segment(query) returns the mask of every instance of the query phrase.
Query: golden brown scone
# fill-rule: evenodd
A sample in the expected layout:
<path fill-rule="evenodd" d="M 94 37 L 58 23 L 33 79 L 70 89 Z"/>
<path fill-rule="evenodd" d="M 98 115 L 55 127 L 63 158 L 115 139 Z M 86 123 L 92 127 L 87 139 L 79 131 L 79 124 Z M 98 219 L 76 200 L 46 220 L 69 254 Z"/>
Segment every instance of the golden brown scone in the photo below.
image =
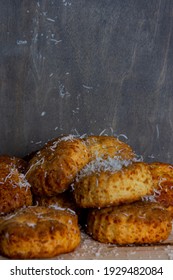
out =
<path fill-rule="evenodd" d="M 25 172 L 27 168 L 27 162 L 21 158 L 13 156 L 5 155 L 0 155 L 0 164 L 3 163 L 5 163 L 11 166 L 12 167 L 13 167 L 17 168 L 19 172 L 24 173 L 25 173 Z"/>
<path fill-rule="evenodd" d="M 90 208 L 101 208 L 113 205 L 119 205 L 119 204 L 132 202 L 138 200 L 140 200 L 142 196 L 152 193 L 153 189 L 152 177 L 149 169 L 148 165 L 142 162 L 134 162 L 125 167 L 120 165 L 121 169 L 113 171 L 113 170 L 104 167 L 103 170 L 89 172 L 88 174 L 83 173 L 81 177 L 75 182 L 74 187 L 74 195 L 76 202 L 79 207 Z M 93 166 L 91 169 L 94 170 Z"/>
<path fill-rule="evenodd" d="M 0 250 L 1 254 L 7 257 L 14 259 L 27 259 L 50 258 L 63 253 L 71 252 L 79 245 L 80 241 L 80 231 L 78 225 L 77 216 L 73 213 L 66 210 L 58 210 L 53 208 L 43 207 L 32 207 L 34 206 L 23 209 L 20 210 L 13 215 L 1 218 L 0 225 Z"/>
<path fill-rule="evenodd" d="M 134 244 L 157 243 L 167 239 L 172 230 L 171 218 L 168 211 L 163 207 L 156 203 L 148 202 L 133 202 L 135 203 L 118 206 L 99 209 L 94 209 L 89 211 L 87 222 L 87 231 L 94 239 L 99 241 L 103 243 L 112 243 L 122 245 Z"/>
<path fill-rule="evenodd" d="M 25 178 L 24 174 L 20 173 L 17 168 L 5 162 L 1 162 L 0 165 L 0 215 L 4 215 L 24 206 L 28 206 L 32 204 L 32 196 L 30 188 L 30 185 Z"/>
<path fill-rule="evenodd" d="M 150 199 L 159 203 L 165 207 L 169 210 L 173 218 L 173 165 L 167 163 L 157 162 L 152 162 L 154 163 L 150 163 L 149 165 L 153 179 L 154 188 L 154 192 L 153 196 L 147 197 Z"/>
<path fill-rule="evenodd" d="M 89 153 L 84 141 L 81 139 L 71 137 L 73 136 L 68 136 L 55 139 L 49 142 L 33 157 L 29 163 L 28 172 L 27 170 L 26 176 L 32 187 L 33 193 L 37 195 L 42 195 L 51 196 L 56 195 L 63 192 L 68 189 L 70 185 L 73 181 L 77 173 L 88 163 L 89 159 Z"/>
<path fill-rule="evenodd" d="M 91 160 L 95 159 L 97 157 L 102 157 L 106 159 L 108 157 L 118 157 L 122 159 L 126 159 L 127 160 L 132 159 L 136 156 L 135 155 L 131 147 L 127 144 L 121 141 L 117 138 L 112 136 L 89 136 L 85 139 L 86 143 L 86 144 L 90 152 Z"/>

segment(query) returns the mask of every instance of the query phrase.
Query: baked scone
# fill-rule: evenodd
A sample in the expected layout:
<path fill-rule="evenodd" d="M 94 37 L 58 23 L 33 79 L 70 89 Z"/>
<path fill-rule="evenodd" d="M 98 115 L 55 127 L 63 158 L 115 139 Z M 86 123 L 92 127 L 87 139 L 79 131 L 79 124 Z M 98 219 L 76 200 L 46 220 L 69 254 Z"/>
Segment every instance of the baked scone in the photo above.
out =
<path fill-rule="evenodd" d="M 73 213 L 66 210 L 58 210 L 53 208 L 43 207 L 38 207 L 32 206 L 27 208 L 19 210 L 12 215 L 8 215 L 2 219 L 0 219 L 0 253 L 5 256 L 9 258 L 16 259 L 27 259 L 50 258 L 58 255 L 62 253 L 72 252 L 80 243 L 80 232 L 78 224 L 77 216 Z"/>
<path fill-rule="evenodd" d="M 69 136 L 55 139 L 47 143 L 29 162 L 28 171 L 27 169 L 26 177 L 31 185 L 33 193 L 37 195 L 42 195 L 51 196 L 56 195 L 63 192 L 68 189 L 70 185 L 73 181 L 77 173 L 88 163 L 89 159 L 88 149 L 87 148 L 84 141 L 80 139 Z"/>
<path fill-rule="evenodd" d="M 159 162 L 152 162 L 154 163 L 149 163 L 149 165 L 151 172 L 153 180 L 154 187 L 154 191 L 153 195 L 148 197 L 149 200 L 155 201 L 159 203 L 165 207 L 169 210 L 173 218 L 173 165 L 167 163 Z"/>
<path fill-rule="evenodd" d="M 94 239 L 103 243 L 110 243 L 122 245 L 134 244 L 138 244 L 157 243 L 167 239 L 172 230 L 171 218 L 168 211 L 163 207 L 156 203 L 148 202 L 133 202 L 135 203 L 118 206 L 111 207 L 100 209 L 96 209 L 90 210 L 87 220 L 87 233 L 93 237 Z"/>
<path fill-rule="evenodd" d="M 109 160 L 105 160 L 100 162 L 101 168 L 95 170 L 93 165 L 89 164 L 88 171 L 82 173 L 82 176 L 79 175 L 78 178 L 74 184 L 74 195 L 76 202 L 79 207 L 88 208 L 101 208 L 113 205 L 119 205 L 123 203 L 127 203 L 135 201 L 140 200 L 142 196 L 153 193 L 153 188 L 152 177 L 148 165 L 142 162 L 133 162 L 128 165 L 126 161 L 121 161 L 114 159 Z M 95 166 L 99 167 L 99 164 Z M 115 170 L 113 169 L 115 164 Z"/>
<path fill-rule="evenodd" d="M 117 138 L 112 136 L 92 136 L 92 135 L 85 138 L 86 144 L 90 152 L 91 160 L 93 160 L 97 157 L 101 157 L 105 159 L 108 157 L 118 157 L 123 160 L 124 159 L 129 160 L 134 158 L 136 156 L 135 155 L 131 147 L 127 144 L 121 141 Z"/>
<path fill-rule="evenodd" d="M 1 160 L 0 165 L 0 215 L 4 215 L 24 206 L 27 206 L 32 205 L 32 196 L 31 192 L 30 185 L 25 178 L 24 174 L 20 173 L 16 167 L 4 161 L 3 163 Z"/>

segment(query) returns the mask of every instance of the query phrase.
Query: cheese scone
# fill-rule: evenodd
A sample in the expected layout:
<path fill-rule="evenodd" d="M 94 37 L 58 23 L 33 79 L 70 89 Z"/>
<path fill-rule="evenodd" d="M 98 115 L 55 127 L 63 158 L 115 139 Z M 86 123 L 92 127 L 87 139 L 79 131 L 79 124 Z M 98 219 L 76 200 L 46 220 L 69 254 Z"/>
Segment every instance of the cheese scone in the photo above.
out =
<path fill-rule="evenodd" d="M 71 136 L 64 137 L 60 137 L 49 142 L 39 151 L 37 152 L 29 162 L 28 169 L 26 173 L 26 177 L 30 184 L 31 184 L 32 190 L 35 195 L 42 195 L 51 196 L 56 195 L 63 192 L 68 189 L 70 185 L 73 181 L 76 175 L 89 161 L 89 157 L 88 150 L 85 143 L 82 139 L 75 138 Z"/>
<path fill-rule="evenodd" d="M 12 259 L 27 259 L 50 258 L 58 255 L 62 253 L 72 252 L 80 243 L 80 228 L 79 230 L 77 215 L 70 211 L 38 206 L 32 206 L 27 208 L 18 210 L 18 211 L 11 215 L 8 215 L 0 219 L 0 253 L 5 256 Z"/>
<path fill-rule="evenodd" d="M 118 205 L 123 203 L 127 203 L 139 200 L 145 195 L 149 195 L 153 192 L 153 188 L 152 177 L 148 165 L 142 162 L 134 162 L 127 164 L 127 162 L 121 161 L 114 159 L 109 160 L 111 161 L 106 160 L 102 161 L 94 166 L 90 162 L 88 170 L 83 171 L 81 177 L 80 174 L 74 185 L 74 195 L 76 202 L 79 207 L 88 208 L 101 208 L 109 206 Z M 95 170 L 95 166 L 97 167 Z"/>
<path fill-rule="evenodd" d="M 161 242 L 167 239 L 172 229 L 171 218 L 168 211 L 163 207 L 156 203 L 148 202 L 133 202 L 135 203 L 118 206 L 110 207 L 100 209 L 96 209 L 90 210 L 87 220 L 87 233 L 93 237 L 94 239 L 103 243 L 111 243 L 120 245 L 137 244 L 148 244 Z"/>

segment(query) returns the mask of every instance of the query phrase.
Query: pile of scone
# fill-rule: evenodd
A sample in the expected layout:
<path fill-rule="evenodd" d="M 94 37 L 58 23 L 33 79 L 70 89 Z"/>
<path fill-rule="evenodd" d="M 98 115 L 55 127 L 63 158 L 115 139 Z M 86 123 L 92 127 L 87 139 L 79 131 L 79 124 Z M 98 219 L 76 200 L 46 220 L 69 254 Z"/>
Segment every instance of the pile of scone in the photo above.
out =
<path fill-rule="evenodd" d="M 81 241 L 80 233 L 82 228 L 95 240 L 105 243 L 111 243 L 119 245 L 159 243 L 167 239 L 172 230 L 173 208 L 173 165 L 159 162 L 149 163 L 139 160 L 132 148 L 127 144 L 112 136 L 92 136 L 78 137 L 70 135 L 59 137 L 48 142 L 38 151 L 23 159 L 8 156 L 0 155 L 0 254 L 13 259 L 49 258 L 75 250 Z"/>

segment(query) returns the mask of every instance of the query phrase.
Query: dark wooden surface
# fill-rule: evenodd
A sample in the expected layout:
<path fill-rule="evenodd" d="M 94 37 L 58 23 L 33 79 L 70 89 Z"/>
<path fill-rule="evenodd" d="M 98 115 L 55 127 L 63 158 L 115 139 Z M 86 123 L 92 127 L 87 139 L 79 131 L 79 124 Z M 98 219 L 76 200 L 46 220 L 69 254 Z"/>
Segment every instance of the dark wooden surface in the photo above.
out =
<path fill-rule="evenodd" d="M 96 134 L 121 135 L 120 139 L 127 141 L 135 150 L 138 154 L 142 154 L 147 161 L 158 160 L 173 162 L 173 22 L 173 0 L 78 0 L 0 0 L 0 7 L 1 54 L 0 73 L 1 90 L 0 95 L 0 153 L 6 153 L 21 156 L 41 147 L 47 140 L 63 133 Z"/>

